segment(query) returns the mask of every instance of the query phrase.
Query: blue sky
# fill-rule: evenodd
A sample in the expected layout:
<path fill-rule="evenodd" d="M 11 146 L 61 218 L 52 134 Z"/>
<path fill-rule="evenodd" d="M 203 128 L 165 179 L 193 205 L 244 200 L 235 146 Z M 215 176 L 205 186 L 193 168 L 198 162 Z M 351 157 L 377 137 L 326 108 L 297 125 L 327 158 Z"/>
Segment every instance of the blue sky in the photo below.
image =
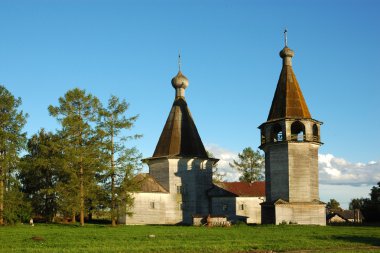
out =
<path fill-rule="evenodd" d="M 278 53 L 283 47 L 283 29 L 288 28 L 288 44 L 295 52 L 293 67 L 313 118 L 324 122 L 321 133 L 324 144 L 320 150 L 321 200 L 334 197 L 346 204 L 352 195 L 365 196 L 376 181 L 380 181 L 380 133 L 379 100 L 380 40 L 380 1 L 300 1 L 155 1 L 57 0 L 13 1 L 0 0 L 0 82 L 15 95 L 23 99 L 22 109 L 30 115 L 25 130 L 31 135 L 43 127 L 49 130 L 57 129 L 56 120 L 48 115 L 47 106 L 58 104 L 58 98 L 71 88 L 80 87 L 97 96 L 105 103 L 112 93 L 130 102 L 130 113 L 141 115 L 132 133 L 142 133 L 144 138 L 135 143 L 146 158 L 152 155 L 173 101 L 174 91 L 169 81 L 177 72 L 177 54 L 181 49 L 183 74 L 191 81 L 185 95 L 205 146 L 222 158 L 222 167 L 246 146 L 259 146 L 259 132 L 257 127 L 266 120 L 281 68 L 281 60 Z"/>

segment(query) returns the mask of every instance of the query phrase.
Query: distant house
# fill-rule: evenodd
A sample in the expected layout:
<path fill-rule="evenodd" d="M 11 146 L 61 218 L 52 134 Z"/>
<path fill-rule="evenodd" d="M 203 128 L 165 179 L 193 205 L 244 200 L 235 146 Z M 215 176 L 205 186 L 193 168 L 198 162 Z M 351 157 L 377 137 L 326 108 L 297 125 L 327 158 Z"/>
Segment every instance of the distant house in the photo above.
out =
<path fill-rule="evenodd" d="M 356 210 L 339 210 L 333 211 L 327 214 L 327 222 L 330 223 L 340 223 L 344 222 L 361 223 L 363 219 L 363 217 L 361 211 L 358 209 L 354 209 Z"/>
<path fill-rule="evenodd" d="M 260 203 L 265 202 L 265 182 L 255 182 L 251 183 L 245 182 L 224 182 L 220 183 L 215 183 L 212 188 L 208 192 L 211 204 L 211 213 L 215 215 L 223 215 L 227 216 L 229 220 L 233 222 L 242 221 L 247 223 L 251 223 L 261 224 L 261 208 Z"/>

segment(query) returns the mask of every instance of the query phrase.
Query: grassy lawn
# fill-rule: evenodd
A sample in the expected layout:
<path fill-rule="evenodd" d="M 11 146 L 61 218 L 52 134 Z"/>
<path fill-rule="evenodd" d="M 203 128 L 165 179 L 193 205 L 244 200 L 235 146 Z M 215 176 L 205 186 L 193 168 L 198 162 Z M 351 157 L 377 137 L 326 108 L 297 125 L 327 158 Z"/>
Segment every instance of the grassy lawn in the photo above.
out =
<path fill-rule="evenodd" d="M 74 225 L 53 225 L 37 224 L 33 227 L 24 225 L 0 227 L 0 252 L 7 252 L 203 252 L 242 252 L 293 251 L 306 250 L 322 252 L 380 252 L 380 227 L 352 226 L 329 226 L 325 227 L 311 226 L 263 226 L 235 226 L 228 228 L 189 227 L 169 226 L 121 226 L 114 228 L 107 225 L 88 225 L 81 227 Z M 148 235 L 154 235 L 153 239 Z"/>

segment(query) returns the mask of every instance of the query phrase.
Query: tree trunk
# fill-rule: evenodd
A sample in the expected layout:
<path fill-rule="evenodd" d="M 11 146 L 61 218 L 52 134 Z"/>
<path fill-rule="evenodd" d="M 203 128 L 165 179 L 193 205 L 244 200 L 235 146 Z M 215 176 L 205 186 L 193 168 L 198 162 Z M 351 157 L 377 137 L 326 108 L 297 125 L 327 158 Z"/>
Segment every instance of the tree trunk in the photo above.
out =
<path fill-rule="evenodd" d="M 84 189 L 83 166 L 81 161 L 80 168 L 80 225 L 83 226 L 84 226 Z M 82 158 L 81 159 L 82 161 Z"/>
<path fill-rule="evenodd" d="M 3 212 L 4 214 L 4 182 L 3 171 L 1 165 L 0 166 L 0 225 L 3 225 L 4 223 Z"/>
<path fill-rule="evenodd" d="M 115 213 L 116 209 L 115 192 L 115 177 L 114 170 L 112 170 L 111 190 L 111 208 L 111 214 L 112 226 L 116 226 L 116 217 Z"/>
<path fill-rule="evenodd" d="M 115 176 L 113 172 L 112 176 L 111 189 L 112 194 L 111 199 L 111 216 L 112 226 L 116 226 L 116 217 L 115 212 L 116 210 L 115 206 L 116 208 L 115 197 L 114 187 L 115 181 Z"/>
<path fill-rule="evenodd" d="M 112 127 L 111 134 L 111 218 L 112 226 L 116 226 L 116 216 L 115 211 L 116 213 L 116 208 L 115 189 L 115 173 L 114 154 L 114 136 L 113 129 Z"/>
<path fill-rule="evenodd" d="M 76 221 L 76 215 L 74 214 L 76 214 L 74 210 L 72 213 L 72 219 L 71 221 L 74 225 Z"/>

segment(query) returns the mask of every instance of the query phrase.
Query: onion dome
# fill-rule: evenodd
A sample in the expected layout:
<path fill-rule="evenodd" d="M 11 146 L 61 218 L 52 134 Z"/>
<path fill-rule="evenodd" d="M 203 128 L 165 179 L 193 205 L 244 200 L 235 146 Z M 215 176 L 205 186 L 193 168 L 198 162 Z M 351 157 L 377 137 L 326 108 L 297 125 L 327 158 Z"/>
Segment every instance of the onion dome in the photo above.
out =
<path fill-rule="evenodd" d="M 294 51 L 286 46 L 280 51 L 279 56 L 280 54 L 280 56 L 283 60 L 283 65 L 292 66 L 292 62 L 291 59 L 294 55 Z"/>
<path fill-rule="evenodd" d="M 189 82 L 187 78 L 183 75 L 181 71 L 179 70 L 178 74 L 174 77 L 172 78 L 171 83 L 173 87 L 176 91 L 176 96 L 177 98 L 181 97 L 184 98 L 185 96 L 185 90 L 188 86 Z"/>
<path fill-rule="evenodd" d="M 279 52 L 281 58 L 289 57 L 293 57 L 294 55 L 294 51 L 286 46 L 286 47 L 283 48 L 280 52 L 280 54 Z"/>
<path fill-rule="evenodd" d="M 181 89 L 186 89 L 188 86 L 189 82 L 187 78 L 183 75 L 181 71 L 180 70 L 176 76 L 172 78 L 171 82 L 172 86 L 176 89 L 183 88 Z"/>

